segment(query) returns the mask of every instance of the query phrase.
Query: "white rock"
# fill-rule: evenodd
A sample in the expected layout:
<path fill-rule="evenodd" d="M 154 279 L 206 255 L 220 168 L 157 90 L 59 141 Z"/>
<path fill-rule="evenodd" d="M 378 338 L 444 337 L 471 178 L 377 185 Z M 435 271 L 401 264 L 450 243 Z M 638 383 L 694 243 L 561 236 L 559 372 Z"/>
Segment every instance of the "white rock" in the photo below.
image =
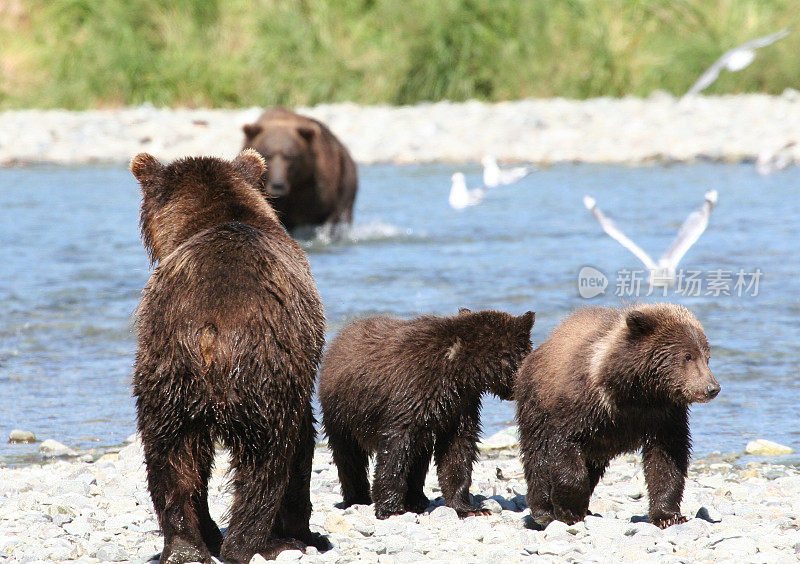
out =
<path fill-rule="evenodd" d="M 255 554 L 251 559 L 248 564 L 267 564 L 268 561 L 261 555 L 259 554 Z"/>
<path fill-rule="evenodd" d="M 303 557 L 304 553 L 300 550 L 285 550 L 279 553 L 275 559 L 277 561 L 295 561 L 299 560 Z"/>
<path fill-rule="evenodd" d="M 508 427 L 492 435 L 478 444 L 479 451 L 487 451 L 516 448 L 519 444 L 519 437 L 518 430 L 516 426 Z"/>
<path fill-rule="evenodd" d="M 36 438 L 34 433 L 29 431 L 15 429 L 10 432 L 9 437 L 9 442 L 14 443 L 29 443 L 36 442 Z"/>
<path fill-rule="evenodd" d="M 101 561 L 111 562 L 115 562 L 128 560 L 128 556 L 123 549 L 116 544 L 111 542 L 100 545 L 96 550 L 94 556 Z"/>
<path fill-rule="evenodd" d="M 335 513 L 328 516 L 325 521 L 324 529 L 330 533 L 344 533 L 350 530 L 351 526 L 349 522 L 343 517 Z"/>
<path fill-rule="evenodd" d="M 431 519 L 438 522 L 441 521 L 458 521 L 458 517 L 457 512 L 453 508 L 446 506 L 439 506 L 434 509 L 429 515 Z"/>
<path fill-rule="evenodd" d="M 48 439 L 39 444 L 39 451 L 43 453 L 46 456 L 52 457 L 65 456 L 73 456 L 76 454 L 73 450 L 59 442 L 52 439 Z"/>
<path fill-rule="evenodd" d="M 763 456 L 775 456 L 791 454 L 795 452 L 791 447 L 786 446 L 764 439 L 758 439 L 747 443 L 745 450 L 745 454 Z"/>

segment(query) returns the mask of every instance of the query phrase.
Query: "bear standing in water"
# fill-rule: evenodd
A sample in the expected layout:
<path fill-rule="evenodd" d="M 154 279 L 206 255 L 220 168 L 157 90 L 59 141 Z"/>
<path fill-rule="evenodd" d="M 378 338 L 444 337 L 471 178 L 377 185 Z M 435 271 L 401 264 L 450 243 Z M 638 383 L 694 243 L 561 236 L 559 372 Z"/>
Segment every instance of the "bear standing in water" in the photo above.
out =
<path fill-rule="evenodd" d="M 440 486 L 446 503 L 462 517 L 486 513 L 470 503 L 469 496 L 472 468 L 477 456 L 481 395 L 490 392 L 504 399 L 512 399 L 513 379 L 520 362 L 531 349 L 530 332 L 535 319 L 532 311 L 518 317 L 498 311 L 473 312 L 462 309 L 458 315 L 447 317 L 426 316 L 408 321 L 382 317 L 364 319 L 344 327 L 324 356 L 320 377 L 319 393 L 325 429 L 339 474 L 345 505 L 375 503 L 375 515 L 381 519 L 408 511 L 421 512 L 429 506 L 423 488 L 431 457 L 435 458 Z M 378 453 L 371 499 L 367 473 L 369 453 Z"/>
<path fill-rule="evenodd" d="M 332 228 L 337 224 L 352 224 L 352 212 L 358 185 L 356 166 L 347 149 L 325 125 L 318 121 L 281 108 L 273 108 L 264 112 L 255 123 L 243 126 L 245 137 L 244 148 L 252 148 L 258 151 L 267 162 L 268 174 L 265 191 L 284 226 L 290 231 L 303 226 L 327 225 Z"/>
<path fill-rule="evenodd" d="M 186 158 L 165 166 L 145 152 L 134 157 L 130 168 L 142 187 L 141 228 L 145 247 L 156 266 L 144 290 L 137 314 L 138 349 L 133 382 L 150 492 L 165 540 L 160 562 L 211 561 L 211 554 L 233 562 L 248 562 L 256 552 L 270 559 L 285 549 L 327 548 L 327 540 L 310 532 L 310 477 L 315 435 L 311 404 L 315 375 L 323 345 L 324 320 L 321 303 L 303 250 L 288 236 L 258 188 L 266 166 L 256 151 L 245 151 L 231 162 L 213 158 Z M 233 500 L 227 537 L 223 539 L 207 508 L 207 484 L 212 468 L 215 438 L 222 440 L 231 453 Z"/>
<path fill-rule="evenodd" d="M 549 339 L 528 356 L 521 365 L 515 387 L 522 458 L 528 487 L 527 499 L 533 519 L 542 526 L 555 519 L 572 524 L 587 516 L 590 497 L 612 457 L 641 448 L 649 498 L 649 520 L 662 528 L 685 521 L 679 510 L 690 457 L 689 404 L 710 401 L 721 391 L 708 366 L 710 348 L 701 325 L 685 307 L 669 304 L 653 304 L 624 309 L 594 307 L 576 311 L 557 327 Z"/>

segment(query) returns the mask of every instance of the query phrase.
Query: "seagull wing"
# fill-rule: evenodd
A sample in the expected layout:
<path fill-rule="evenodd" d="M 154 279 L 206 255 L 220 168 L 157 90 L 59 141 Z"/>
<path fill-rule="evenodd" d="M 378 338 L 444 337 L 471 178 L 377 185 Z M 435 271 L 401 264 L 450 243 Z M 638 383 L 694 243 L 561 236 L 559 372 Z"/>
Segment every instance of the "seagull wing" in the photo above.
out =
<path fill-rule="evenodd" d="M 614 239 L 631 252 L 644 263 L 648 270 L 655 270 L 657 266 L 648 254 L 631 240 L 618 228 L 614 222 L 603 214 L 596 205 L 595 199 L 585 196 L 584 199 L 584 204 L 593 214 L 605 232 Z"/>
<path fill-rule="evenodd" d="M 743 44 L 736 49 L 754 49 L 763 47 L 771 44 L 785 37 L 790 33 L 788 28 L 772 34 L 754 39 Z"/>
<path fill-rule="evenodd" d="M 751 50 L 769 45 L 785 37 L 789 34 L 789 29 L 785 29 L 776 33 L 751 40 L 741 45 L 727 51 L 705 71 L 685 95 L 691 95 L 696 94 L 705 89 L 716 80 L 723 67 L 725 67 L 729 59 L 737 52 Z"/>
<path fill-rule="evenodd" d="M 661 258 L 659 263 L 674 270 L 677 266 L 681 259 L 702 234 L 707 227 L 712 210 L 717 200 L 717 192 L 713 190 L 706 194 L 706 199 L 701 208 L 691 213 L 681 227 L 675 239 L 670 247 Z"/>
<path fill-rule="evenodd" d="M 708 68 L 692 86 L 686 93 L 684 96 L 694 95 L 700 92 L 712 84 L 717 78 L 721 70 L 725 65 L 731 52 L 727 52 Z"/>

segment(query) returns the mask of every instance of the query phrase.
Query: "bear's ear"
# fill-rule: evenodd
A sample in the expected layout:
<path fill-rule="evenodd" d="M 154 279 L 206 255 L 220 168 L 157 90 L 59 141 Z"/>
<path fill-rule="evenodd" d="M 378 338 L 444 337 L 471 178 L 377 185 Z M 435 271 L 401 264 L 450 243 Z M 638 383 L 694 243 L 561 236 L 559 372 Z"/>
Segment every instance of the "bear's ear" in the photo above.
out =
<path fill-rule="evenodd" d="M 633 310 L 628 313 L 626 317 L 626 322 L 630 335 L 635 337 L 642 336 L 652 333 L 656 327 L 656 320 L 641 311 Z"/>
<path fill-rule="evenodd" d="M 521 320 L 523 329 L 530 333 L 531 330 L 535 322 L 535 312 L 529 311 L 518 318 Z"/>
<path fill-rule="evenodd" d="M 316 133 L 314 128 L 306 126 L 300 126 L 297 130 L 300 136 L 304 138 L 308 143 L 312 142 Z"/>
<path fill-rule="evenodd" d="M 245 135 L 248 140 L 255 138 L 259 134 L 263 131 L 263 127 L 257 123 L 251 124 L 245 124 L 242 128 Z"/>
<path fill-rule="evenodd" d="M 460 307 L 458 311 L 459 316 L 460 315 L 470 313 L 472 313 L 472 310 L 468 309 L 469 308 Z"/>
<path fill-rule="evenodd" d="M 160 178 L 164 170 L 164 166 L 153 156 L 147 153 L 140 153 L 131 160 L 130 169 L 135 178 L 141 183 L 144 189 L 146 184 L 152 184 Z"/>
<path fill-rule="evenodd" d="M 263 177 L 266 170 L 266 164 L 262 156 L 255 150 L 250 148 L 244 150 L 234 159 L 233 164 L 236 171 L 249 183 L 256 188 L 260 189 L 263 183 Z"/>

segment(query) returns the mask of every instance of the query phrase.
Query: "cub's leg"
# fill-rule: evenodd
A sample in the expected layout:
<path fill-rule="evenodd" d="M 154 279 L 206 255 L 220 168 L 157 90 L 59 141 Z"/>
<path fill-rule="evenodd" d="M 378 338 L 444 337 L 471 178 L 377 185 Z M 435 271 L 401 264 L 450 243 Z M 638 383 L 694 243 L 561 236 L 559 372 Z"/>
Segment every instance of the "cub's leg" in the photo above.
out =
<path fill-rule="evenodd" d="M 406 510 L 416 513 L 421 513 L 425 511 L 429 505 L 429 500 L 424 493 L 424 488 L 425 478 L 429 468 L 432 455 L 432 448 L 426 445 L 421 452 L 417 453 L 410 467 L 407 484 L 407 490 L 404 505 Z"/>
<path fill-rule="evenodd" d="M 674 418 L 676 419 L 668 429 L 659 429 L 645 440 L 642 452 L 645 478 L 648 490 L 649 504 L 649 520 L 662 529 L 674 524 L 686 522 L 686 518 L 681 515 L 680 508 L 689 462 L 690 448 L 688 417 L 685 411 Z"/>
<path fill-rule="evenodd" d="M 472 504 L 469 499 L 469 490 L 471 483 L 472 467 L 477 458 L 478 423 L 477 418 L 463 416 L 454 433 L 447 437 L 437 437 L 434 456 L 437 467 L 439 483 L 446 505 L 455 509 L 460 518 L 475 515 L 489 515 L 492 511 L 482 509 Z"/>
<path fill-rule="evenodd" d="M 413 440 L 411 433 L 407 432 L 402 436 L 395 436 L 383 437 L 379 443 L 376 458 L 376 464 L 372 490 L 372 495 L 375 505 L 375 511 L 377 519 L 385 519 L 392 515 L 401 514 L 406 511 L 404 504 L 406 497 L 412 452 L 411 444 L 416 437 L 416 433 Z"/>
<path fill-rule="evenodd" d="M 552 481 L 551 499 L 553 506 L 553 512 L 555 519 L 571 525 L 584 519 L 588 510 L 589 500 L 591 492 L 589 470 L 578 445 L 569 444 L 552 451 L 550 476 Z"/>
<path fill-rule="evenodd" d="M 349 433 L 328 431 L 328 440 L 338 472 L 343 498 L 343 506 L 348 507 L 354 504 L 368 505 L 372 503 L 368 478 L 368 454 Z"/>

